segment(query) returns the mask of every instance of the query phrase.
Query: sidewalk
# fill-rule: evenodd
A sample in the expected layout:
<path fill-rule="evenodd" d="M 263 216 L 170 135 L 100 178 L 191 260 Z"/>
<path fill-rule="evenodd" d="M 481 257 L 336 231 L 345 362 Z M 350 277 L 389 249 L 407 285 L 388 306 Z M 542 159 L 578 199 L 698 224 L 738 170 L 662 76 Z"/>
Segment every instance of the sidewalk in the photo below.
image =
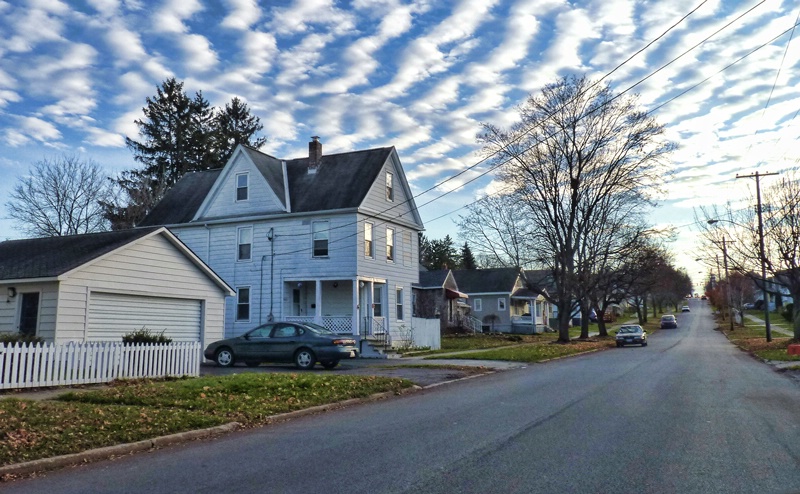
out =
<path fill-rule="evenodd" d="M 782 335 L 791 337 L 794 335 L 793 332 L 786 330 L 782 328 L 771 325 L 771 332 L 779 333 Z M 766 324 L 765 320 L 750 314 L 744 314 L 745 317 L 752 321 L 762 324 Z"/>

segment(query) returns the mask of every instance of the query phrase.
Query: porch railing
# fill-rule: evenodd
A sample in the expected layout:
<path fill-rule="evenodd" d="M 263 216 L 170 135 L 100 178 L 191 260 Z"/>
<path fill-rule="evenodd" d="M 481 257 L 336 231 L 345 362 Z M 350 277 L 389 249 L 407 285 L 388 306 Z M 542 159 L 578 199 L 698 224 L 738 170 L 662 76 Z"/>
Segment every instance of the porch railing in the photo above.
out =
<path fill-rule="evenodd" d="M 352 334 L 353 332 L 351 316 L 322 316 L 322 326 L 329 330 L 338 334 Z M 315 316 L 288 316 L 284 319 L 289 322 L 298 322 L 302 323 L 307 322 L 315 322 Z"/>
<path fill-rule="evenodd" d="M 463 327 L 473 333 L 482 332 L 482 325 L 481 320 L 472 316 L 464 316 L 462 323 Z"/>

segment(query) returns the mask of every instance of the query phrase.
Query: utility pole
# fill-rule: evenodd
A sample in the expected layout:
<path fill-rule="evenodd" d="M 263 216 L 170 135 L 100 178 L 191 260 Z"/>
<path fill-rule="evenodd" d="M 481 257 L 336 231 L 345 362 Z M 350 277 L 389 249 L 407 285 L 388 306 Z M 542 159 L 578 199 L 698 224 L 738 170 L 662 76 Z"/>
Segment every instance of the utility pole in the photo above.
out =
<path fill-rule="evenodd" d="M 729 305 L 728 309 L 730 316 L 730 332 L 734 331 L 734 323 L 733 300 L 731 286 L 731 281 L 729 276 L 728 267 L 727 256 L 726 239 L 723 235 L 722 241 L 723 247 L 723 254 L 724 266 L 726 277 L 726 282 L 728 294 L 728 301 Z"/>
<path fill-rule="evenodd" d="M 766 284 L 766 262 L 764 240 L 760 186 L 760 177 L 778 175 L 778 173 L 766 173 L 760 174 L 757 170 L 754 174 L 746 175 L 736 175 L 736 179 L 743 178 L 755 178 L 757 191 L 757 205 L 758 229 L 760 248 L 762 284 L 762 294 L 764 305 L 764 311 L 766 335 L 767 343 L 772 341 L 769 317 L 769 302 Z"/>

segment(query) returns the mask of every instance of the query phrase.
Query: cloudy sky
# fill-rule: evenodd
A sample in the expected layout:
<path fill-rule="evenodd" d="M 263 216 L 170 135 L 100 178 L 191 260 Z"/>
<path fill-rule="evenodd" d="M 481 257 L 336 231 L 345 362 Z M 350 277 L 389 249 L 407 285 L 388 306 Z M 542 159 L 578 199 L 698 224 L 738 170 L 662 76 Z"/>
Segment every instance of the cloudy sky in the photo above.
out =
<path fill-rule="evenodd" d="M 68 154 L 98 161 L 112 175 L 135 166 L 123 136 L 137 137 L 136 119 L 159 83 L 172 76 L 184 81 L 190 95 L 200 89 L 213 106 L 222 106 L 235 95 L 245 100 L 264 124 L 265 152 L 283 158 L 304 156 L 311 135 L 320 135 L 326 153 L 393 145 L 397 148 L 413 190 L 421 192 L 478 162 L 476 136 L 482 121 L 504 126 L 514 122 L 516 105 L 545 84 L 569 73 L 601 77 L 676 24 L 673 29 L 610 76 L 611 87 L 618 92 L 635 85 L 644 109 L 652 109 L 680 147 L 674 155 L 660 207 L 653 211 L 653 224 L 680 226 L 674 247 L 678 263 L 700 282 L 693 246 L 693 207 L 745 197 L 752 181 L 734 179 L 736 173 L 784 170 L 797 165 L 800 98 L 800 33 L 793 33 L 800 6 L 792 0 L 593 0 L 274 0 L 0 0 L 0 239 L 21 237 L 3 208 L 14 182 L 37 160 Z M 473 175 L 468 173 L 417 199 L 424 220 L 429 238 L 458 237 L 452 217 L 490 185 L 488 177 L 462 187 Z"/>

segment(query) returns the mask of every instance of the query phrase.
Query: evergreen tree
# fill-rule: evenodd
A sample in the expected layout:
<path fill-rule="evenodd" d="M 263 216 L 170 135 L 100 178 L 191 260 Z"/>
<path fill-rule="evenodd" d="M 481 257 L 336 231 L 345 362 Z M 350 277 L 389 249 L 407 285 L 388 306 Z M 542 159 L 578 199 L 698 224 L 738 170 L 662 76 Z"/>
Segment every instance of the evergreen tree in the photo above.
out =
<path fill-rule="evenodd" d="M 217 148 L 219 153 L 218 160 L 223 164 L 227 162 L 237 145 L 241 144 L 258 149 L 266 143 L 267 139 L 263 136 L 259 137 L 255 135 L 264 128 L 259 118 L 251 114 L 248 105 L 236 96 L 224 108 L 218 111 L 215 117 Z"/>
<path fill-rule="evenodd" d="M 466 241 L 461 250 L 461 269 L 477 269 L 477 264 L 472 252 L 467 242 Z"/>
<path fill-rule="evenodd" d="M 136 161 L 142 164 L 142 168 L 124 171 L 113 181 L 117 187 L 116 199 L 102 203 L 106 217 L 111 223 L 113 230 L 133 227 L 146 216 L 164 195 L 186 172 L 218 168 L 225 165 L 238 143 L 257 148 L 263 145 L 267 139 L 255 136 L 263 127 L 258 117 L 251 115 L 246 103 L 235 97 L 222 109 L 214 109 L 199 91 L 192 99 L 184 92 L 183 83 L 173 78 L 166 79 L 158 88 L 155 96 L 146 98 L 146 105 L 143 109 L 144 117 L 135 121 L 139 129 L 140 140 L 126 138 L 126 144 L 133 153 Z"/>
<path fill-rule="evenodd" d="M 442 240 L 430 240 L 430 251 L 426 260 L 427 262 L 426 267 L 432 270 L 445 269 L 449 268 L 454 269 L 458 267 L 460 263 L 459 255 L 452 239 L 448 234 Z"/>

